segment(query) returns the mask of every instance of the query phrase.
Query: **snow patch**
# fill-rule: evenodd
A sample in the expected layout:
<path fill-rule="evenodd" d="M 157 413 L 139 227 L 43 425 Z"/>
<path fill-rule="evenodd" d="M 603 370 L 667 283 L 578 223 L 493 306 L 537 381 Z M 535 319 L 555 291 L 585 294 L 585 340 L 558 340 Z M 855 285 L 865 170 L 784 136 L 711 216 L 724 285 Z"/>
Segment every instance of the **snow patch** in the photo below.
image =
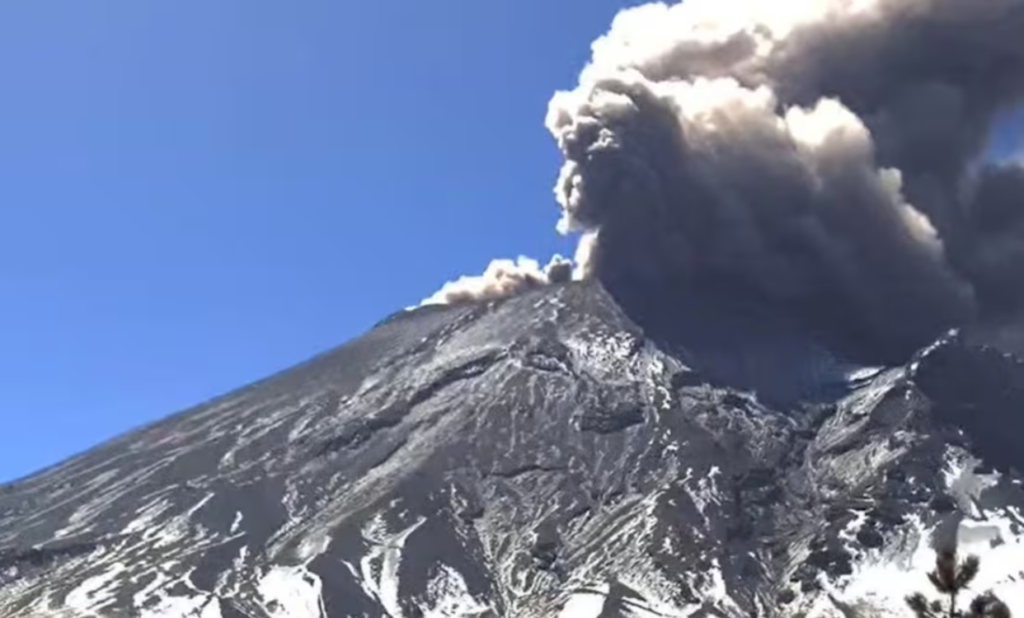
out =
<path fill-rule="evenodd" d="M 115 590 L 113 585 L 118 576 L 127 570 L 126 566 L 120 563 L 115 563 L 106 571 L 85 580 L 65 596 L 64 604 L 68 607 L 87 615 L 99 615 L 98 610 L 115 600 Z"/>
<path fill-rule="evenodd" d="M 236 511 L 235 517 L 230 527 L 229 534 L 232 535 L 236 534 L 240 528 L 242 522 L 244 518 L 244 516 L 241 511 Z"/>
<path fill-rule="evenodd" d="M 368 523 L 363 532 L 364 539 L 372 544 L 370 550 L 360 561 L 361 585 L 370 597 L 377 599 L 391 618 L 403 618 L 403 614 L 399 601 L 399 584 L 398 573 L 405 541 L 427 520 L 422 517 L 414 524 L 394 534 L 389 533 L 382 517 L 379 515 Z"/>
<path fill-rule="evenodd" d="M 200 594 L 193 596 L 169 596 L 163 597 L 153 606 L 138 614 L 139 618 L 222 618 L 219 600 L 213 596 Z"/>
<path fill-rule="evenodd" d="M 610 585 L 604 584 L 590 589 L 574 593 L 567 601 L 559 614 L 559 618 L 599 618 L 604 608 L 606 598 L 610 591 Z"/>
<path fill-rule="evenodd" d="M 187 537 L 190 528 L 193 524 L 194 515 L 201 509 L 214 497 L 214 493 L 208 491 L 199 501 L 182 514 L 174 516 L 164 526 L 152 526 L 142 535 L 146 541 L 153 540 L 155 548 L 168 547 Z"/>
<path fill-rule="evenodd" d="M 464 579 L 461 574 L 451 567 L 441 564 L 439 573 L 428 583 L 427 592 L 432 602 L 432 607 L 421 606 L 424 618 L 452 618 L 480 615 L 489 610 L 493 611 L 491 606 L 476 599 L 471 595 Z"/>
<path fill-rule="evenodd" d="M 879 366 L 861 366 L 850 369 L 845 372 L 845 378 L 847 382 L 858 383 L 868 381 L 881 375 L 887 368 Z"/>
<path fill-rule="evenodd" d="M 978 501 L 985 490 L 995 487 L 1000 483 L 1001 475 L 996 471 L 989 474 L 979 474 L 974 471 L 982 462 L 965 451 L 958 448 L 948 448 L 946 455 L 946 463 L 943 474 L 947 490 L 956 500 L 960 508 L 974 518 L 979 518 L 983 517 L 978 505 Z"/>
<path fill-rule="evenodd" d="M 152 604 L 152 599 L 156 598 L 159 591 L 170 587 L 173 580 L 161 569 L 155 571 L 155 575 L 152 581 L 133 595 L 133 604 L 136 609 L 140 611 L 145 607 Z"/>
<path fill-rule="evenodd" d="M 173 504 L 165 498 L 161 498 L 151 502 L 140 509 L 137 513 L 138 517 L 127 524 L 122 530 L 122 534 L 128 535 L 146 531 L 152 528 L 155 522 L 165 513 L 173 508 Z"/>
<path fill-rule="evenodd" d="M 821 582 L 841 602 L 895 616 L 913 616 L 903 600 L 912 591 L 920 591 L 930 598 L 937 598 L 925 574 L 934 568 L 935 554 L 931 540 L 938 526 L 925 526 L 919 518 L 914 518 L 902 536 L 886 547 L 865 552 L 862 559 L 854 563 L 854 573 L 834 583 Z M 1004 600 L 1014 614 L 1024 615 L 1024 520 L 1014 507 L 979 512 L 976 516 L 967 516 L 956 529 L 960 555 L 975 554 L 981 559 L 981 570 L 969 589 L 973 595 L 990 590 Z M 830 603 L 824 597 L 809 615 L 827 615 Z"/>
<path fill-rule="evenodd" d="M 683 486 L 685 490 L 690 497 L 700 514 L 707 520 L 706 508 L 711 504 L 720 504 L 720 495 L 717 483 L 716 478 L 721 475 L 721 469 L 717 466 L 712 466 L 706 475 L 698 480 L 695 488 L 691 486 L 690 480 L 692 479 L 693 469 L 688 469 L 686 476 L 683 481 Z"/>
<path fill-rule="evenodd" d="M 322 580 L 304 566 L 296 566 L 290 567 L 274 566 L 258 581 L 257 590 L 264 602 L 263 607 L 270 618 L 326 618 L 322 595 Z"/>
<path fill-rule="evenodd" d="M 327 551 L 332 540 L 331 536 L 323 532 L 319 532 L 305 538 L 301 541 L 297 550 L 297 556 L 303 563 L 307 565 L 313 560 Z"/>

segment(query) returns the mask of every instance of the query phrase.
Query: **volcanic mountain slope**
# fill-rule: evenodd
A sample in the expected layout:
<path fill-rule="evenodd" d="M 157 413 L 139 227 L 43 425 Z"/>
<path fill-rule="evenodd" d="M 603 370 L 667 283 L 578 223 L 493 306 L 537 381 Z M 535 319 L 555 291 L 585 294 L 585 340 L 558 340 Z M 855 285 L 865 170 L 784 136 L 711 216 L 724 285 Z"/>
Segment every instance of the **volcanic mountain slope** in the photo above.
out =
<path fill-rule="evenodd" d="M 775 356 L 771 337 L 702 364 L 700 348 L 646 337 L 599 283 L 553 285 L 505 300 L 400 313 L 353 342 L 290 371 L 137 431 L 0 490 L 0 617 L 19 618 L 110 616 L 233 618 L 451 617 L 570 618 L 701 616 L 841 616 L 854 607 L 869 615 L 906 615 L 902 595 L 926 588 L 933 544 L 958 537 L 961 547 L 982 557 L 978 589 L 991 588 L 1024 616 L 1024 494 L 1014 468 L 1020 469 L 1024 364 L 1016 357 L 952 333 L 904 367 L 846 367 L 808 341 Z M 790 375 L 799 388 L 764 389 Z M 704 315 L 704 340 L 720 327 Z"/>

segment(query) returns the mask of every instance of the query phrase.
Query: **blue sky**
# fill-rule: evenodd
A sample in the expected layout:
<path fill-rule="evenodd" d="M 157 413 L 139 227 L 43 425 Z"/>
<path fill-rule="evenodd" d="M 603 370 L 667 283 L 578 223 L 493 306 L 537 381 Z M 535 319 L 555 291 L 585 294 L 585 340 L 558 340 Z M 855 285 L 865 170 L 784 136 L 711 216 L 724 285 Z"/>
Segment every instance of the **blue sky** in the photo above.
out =
<path fill-rule="evenodd" d="M 3 420 L 0 436 L 0 480 L 18 477 L 128 429 L 260 378 L 346 340 L 385 315 L 430 294 L 449 278 L 481 271 L 491 258 L 572 251 L 552 230 L 558 214 L 550 192 L 560 160 L 542 121 L 552 91 L 573 86 L 594 38 L 605 31 L 623 0 L 470 0 L 373 2 L 233 0 L 108 0 L 97 2 L 34 0 L 0 3 L 0 386 Z"/>
<path fill-rule="evenodd" d="M 417 1 L 375 2 L 232 0 L 106 0 L 102 2 L 0 2 L 0 406 L 0 481 L 30 472 L 119 433 L 269 374 L 354 336 L 387 314 L 430 294 L 450 277 L 483 270 L 491 257 L 525 253 L 544 258 L 569 246 L 552 231 L 559 214 L 550 193 L 560 159 L 542 120 L 553 90 L 572 86 L 595 38 L 624 3 L 616 0 Z"/>

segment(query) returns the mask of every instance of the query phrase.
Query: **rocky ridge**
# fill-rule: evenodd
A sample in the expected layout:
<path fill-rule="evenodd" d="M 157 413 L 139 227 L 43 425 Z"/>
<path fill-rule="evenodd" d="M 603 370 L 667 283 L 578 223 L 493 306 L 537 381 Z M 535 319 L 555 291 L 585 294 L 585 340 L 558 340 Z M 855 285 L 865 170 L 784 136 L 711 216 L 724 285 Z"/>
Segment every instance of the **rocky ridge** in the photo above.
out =
<path fill-rule="evenodd" d="M 1024 493 L 1020 487 L 1023 452 L 1015 447 L 1024 399 L 1024 360 L 994 342 L 952 332 L 903 366 L 867 367 L 842 362 L 808 340 L 797 354 L 738 353 L 704 361 L 706 349 L 646 333 L 596 282 L 550 286 L 505 300 L 403 313 L 384 321 L 366 335 L 289 371 L 136 431 L 0 489 L 0 615 L 16 618 L 119 616 L 227 618 L 455 617 L 566 618 L 721 616 L 845 616 L 851 609 L 886 616 L 907 615 L 902 596 L 923 588 L 934 545 L 952 539 L 983 559 L 978 589 L 992 589 L 1024 616 Z M 771 380 L 748 379 L 767 371 Z"/>

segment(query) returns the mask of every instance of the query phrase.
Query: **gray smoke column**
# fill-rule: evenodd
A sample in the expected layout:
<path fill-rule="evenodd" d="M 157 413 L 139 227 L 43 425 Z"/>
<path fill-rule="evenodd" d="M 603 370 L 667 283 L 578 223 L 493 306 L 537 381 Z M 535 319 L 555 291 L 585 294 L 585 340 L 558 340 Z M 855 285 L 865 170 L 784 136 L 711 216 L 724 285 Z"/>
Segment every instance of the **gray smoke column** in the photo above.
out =
<path fill-rule="evenodd" d="M 516 260 L 500 259 L 493 260 L 481 276 L 465 276 L 446 284 L 432 296 L 422 301 L 420 305 L 445 304 L 452 304 L 505 297 L 548 284 L 567 281 L 571 278 L 572 264 L 557 254 L 543 269 L 537 261 L 521 256 Z"/>
<path fill-rule="evenodd" d="M 838 338 L 856 342 L 869 357 L 896 358 L 924 345 L 945 329 L 991 313 L 1016 311 L 1024 302 L 1024 175 L 1019 164 L 989 165 L 980 161 L 994 120 L 1020 103 L 1024 90 L 1024 0 L 687 0 L 678 4 L 649 4 L 620 12 L 608 33 L 593 44 L 593 55 L 575 89 L 554 95 L 545 121 L 565 159 L 554 192 L 563 214 L 557 228 L 564 234 L 581 233 L 573 276 L 599 278 L 610 290 L 643 296 L 654 306 L 672 294 L 737 293 L 774 306 Z M 448 302 L 496 297 L 551 280 L 535 263 L 500 263 L 483 276 L 448 285 L 433 301 Z M 559 262 L 557 279 L 568 276 L 568 266 Z"/>
<path fill-rule="evenodd" d="M 593 57 L 574 90 L 555 94 L 546 121 L 565 159 L 555 191 L 562 213 L 560 232 L 583 232 L 587 242 L 577 258 L 577 271 L 617 286 L 703 290 L 711 288 L 742 290 L 773 303 L 827 330 L 838 331 L 882 356 L 903 354 L 950 326 L 970 321 L 991 302 L 1006 307 L 1019 303 L 1024 286 L 1021 175 L 1017 166 L 977 171 L 977 162 L 996 116 L 1020 101 L 1024 88 L 1024 0 L 836 0 L 769 2 L 760 0 L 687 0 L 677 5 L 651 4 L 619 13 L 609 33 L 593 44 Z"/>
<path fill-rule="evenodd" d="M 1001 318 L 1008 314 L 1019 314 L 1024 306 L 1024 167 L 1017 162 L 983 167 L 975 179 L 964 202 L 964 225 L 956 231 L 957 249 L 951 256 L 960 271 L 970 279 L 986 317 Z"/>

